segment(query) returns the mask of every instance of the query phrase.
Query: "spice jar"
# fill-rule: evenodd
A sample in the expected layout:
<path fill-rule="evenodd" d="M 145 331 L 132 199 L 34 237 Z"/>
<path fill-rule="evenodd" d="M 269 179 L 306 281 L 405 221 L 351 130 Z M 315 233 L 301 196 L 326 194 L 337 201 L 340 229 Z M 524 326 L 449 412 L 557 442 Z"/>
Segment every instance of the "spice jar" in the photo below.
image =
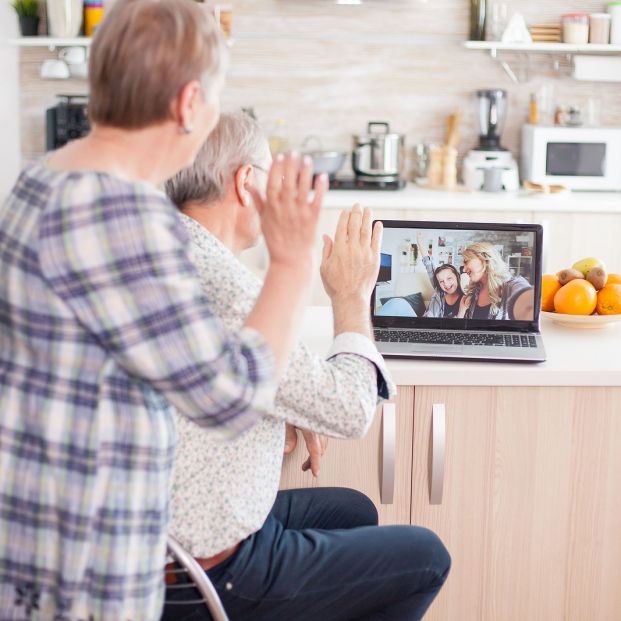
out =
<path fill-rule="evenodd" d="M 608 44 L 609 42 L 611 18 L 610 14 L 604 13 L 594 13 L 590 15 L 590 20 L 589 43 L 596 44 Z"/>
<path fill-rule="evenodd" d="M 562 16 L 563 42 L 577 45 L 582 44 L 587 44 L 589 39 L 589 15 L 586 13 L 570 13 Z"/>

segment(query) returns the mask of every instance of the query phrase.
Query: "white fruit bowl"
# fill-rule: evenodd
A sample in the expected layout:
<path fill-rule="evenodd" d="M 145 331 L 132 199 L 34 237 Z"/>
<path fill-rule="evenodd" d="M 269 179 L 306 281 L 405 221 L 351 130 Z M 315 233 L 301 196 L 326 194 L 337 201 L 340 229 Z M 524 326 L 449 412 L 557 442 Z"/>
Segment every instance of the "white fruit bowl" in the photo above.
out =
<path fill-rule="evenodd" d="M 617 315 L 575 315 L 552 312 L 541 311 L 541 316 L 548 320 L 563 326 L 581 329 L 599 329 L 613 326 L 621 322 L 621 314 Z"/>

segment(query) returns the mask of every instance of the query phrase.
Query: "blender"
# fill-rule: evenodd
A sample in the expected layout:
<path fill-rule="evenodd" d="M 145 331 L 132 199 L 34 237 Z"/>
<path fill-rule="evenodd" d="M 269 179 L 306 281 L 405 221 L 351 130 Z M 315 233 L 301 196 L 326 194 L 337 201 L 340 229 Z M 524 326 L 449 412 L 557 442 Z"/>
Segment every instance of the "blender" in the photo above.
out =
<path fill-rule="evenodd" d="M 469 188 L 475 190 L 498 191 L 515 191 L 519 189 L 519 176 L 517 163 L 509 151 L 501 145 L 501 135 L 506 117 L 507 109 L 507 91 L 499 89 L 483 89 L 477 91 L 478 103 L 478 113 L 480 129 L 478 146 L 471 150 L 463 161 L 463 174 L 464 184 Z"/>

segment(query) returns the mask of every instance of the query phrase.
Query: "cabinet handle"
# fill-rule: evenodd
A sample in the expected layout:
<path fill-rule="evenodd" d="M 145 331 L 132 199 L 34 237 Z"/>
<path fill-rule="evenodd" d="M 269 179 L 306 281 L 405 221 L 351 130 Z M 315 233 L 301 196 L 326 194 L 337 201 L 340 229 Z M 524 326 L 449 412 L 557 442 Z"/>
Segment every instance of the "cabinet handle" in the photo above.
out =
<path fill-rule="evenodd" d="M 437 505 L 442 503 L 444 480 L 445 458 L 446 425 L 445 416 L 445 404 L 433 404 L 432 409 L 432 421 L 431 474 L 430 497 L 430 504 Z"/>
<path fill-rule="evenodd" d="M 396 437 L 396 407 L 394 403 L 384 403 L 382 407 L 382 463 L 381 474 L 380 499 L 382 504 L 393 504 L 395 483 L 395 459 Z"/>

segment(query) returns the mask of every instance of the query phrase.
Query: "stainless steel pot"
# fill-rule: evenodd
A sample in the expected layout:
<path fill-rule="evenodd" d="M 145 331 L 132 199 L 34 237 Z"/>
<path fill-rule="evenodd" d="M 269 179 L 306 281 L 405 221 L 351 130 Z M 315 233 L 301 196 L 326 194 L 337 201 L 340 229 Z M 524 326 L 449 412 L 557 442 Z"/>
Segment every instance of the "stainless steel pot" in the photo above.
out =
<path fill-rule="evenodd" d="M 353 135 L 352 164 L 352 169 L 358 175 L 374 177 L 387 177 L 394 178 L 403 176 L 405 153 L 405 135 L 390 132 L 389 122 L 369 122 L 367 128 L 367 134 Z"/>

